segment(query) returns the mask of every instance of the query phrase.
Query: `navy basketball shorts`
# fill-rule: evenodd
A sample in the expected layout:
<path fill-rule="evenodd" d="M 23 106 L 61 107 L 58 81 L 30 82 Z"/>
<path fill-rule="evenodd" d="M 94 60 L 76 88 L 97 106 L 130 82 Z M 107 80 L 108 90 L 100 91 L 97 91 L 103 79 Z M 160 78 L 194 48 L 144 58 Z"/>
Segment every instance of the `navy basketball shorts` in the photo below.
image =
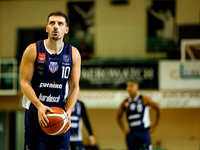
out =
<path fill-rule="evenodd" d="M 47 135 L 41 128 L 38 121 L 38 113 L 34 111 L 32 111 L 26 110 L 25 115 L 25 137 L 24 150 L 69 150 L 70 138 L 70 133 L 69 129 L 65 134 L 63 134 L 56 136 Z"/>
<path fill-rule="evenodd" d="M 138 149 L 147 150 L 152 150 L 152 148 L 150 136 L 148 132 L 148 130 L 143 130 L 141 131 L 131 131 L 131 133 L 126 136 L 126 141 L 128 148 L 128 150 L 140 150 Z"/>
<path fill-rule="evenodd" d="M 71 150 L 83 150 L 82 141 L 72 141 L 74 142 L 70 142 L 70 144 Z"/>

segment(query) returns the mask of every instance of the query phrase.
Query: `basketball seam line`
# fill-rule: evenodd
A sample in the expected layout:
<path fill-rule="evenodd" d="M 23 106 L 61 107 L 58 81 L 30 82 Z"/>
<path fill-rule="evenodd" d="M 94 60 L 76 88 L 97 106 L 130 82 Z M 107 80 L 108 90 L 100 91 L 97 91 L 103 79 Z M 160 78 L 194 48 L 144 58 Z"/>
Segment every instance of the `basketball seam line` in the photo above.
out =
<path fill-rule="evenodd" d="M 43 127 L 41 128 L 45 128 L 50 127 L 59 123 L 65 120 L 67 117 L 65 117 L 65 118 L 58 122 L 49 126 Z"/>
<path fill-rule="evenodd" d="M 45 115 L 52 114 L 56 114 L 61 115 L 61 113 L 49 113 Z M 63 114 L 63 113 L 62 112 L 62 114 Z"/>

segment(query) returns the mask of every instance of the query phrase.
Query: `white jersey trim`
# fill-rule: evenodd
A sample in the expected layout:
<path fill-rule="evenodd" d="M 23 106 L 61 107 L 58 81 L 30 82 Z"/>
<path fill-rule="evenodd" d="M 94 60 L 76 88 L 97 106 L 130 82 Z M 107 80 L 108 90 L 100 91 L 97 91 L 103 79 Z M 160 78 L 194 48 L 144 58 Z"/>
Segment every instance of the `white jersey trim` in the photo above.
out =
<path fill-rule="evenodd" d="M 23 107 L 29 110 L 31 103 L 32 102 L 28 99 L 27 99 L 25 95 L 23 95 L 22 104 Z"/>
<path fill-rule="evenodd" d="M 47 52 L 52 55 L 52 54 L 49 50 L 46 45 L 45 40 L 44 39 L 44 45 Z M 64 46 L 64 41 L 61 49 L 58 53 L 55 54 L 59 55 L 62 51 Z"/>
<path fill-rule="evenodd" d="M 69 87 L 68 80 L 65 86 L 65 93 L 64 98 L 65 104 L 68 96 L 69 88 Z"/>
<path fill-rule="evenodd" d="M 150 125 L 150 121 L 149 112 L 149 108 L 150 107 L 146 106 L 144 112 L 143 120 L 142 121 L 144 124 L 144 128 L 148 128 Z"/>
<path fill-rule="evenodd" d="M 136 97 L 132 100 L 129 96 L 128 101 L 130 102 L 139 100 L 138 99 L 138 97 L 142 94 L 137 93 Z"/>

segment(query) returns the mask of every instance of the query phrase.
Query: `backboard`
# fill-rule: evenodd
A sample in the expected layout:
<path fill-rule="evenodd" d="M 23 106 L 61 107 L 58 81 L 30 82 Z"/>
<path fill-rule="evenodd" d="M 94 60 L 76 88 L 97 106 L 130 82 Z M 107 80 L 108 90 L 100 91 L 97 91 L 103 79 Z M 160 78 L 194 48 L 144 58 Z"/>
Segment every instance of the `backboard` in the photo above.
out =
<path fill-rule="evenodd" d="M 200 80 L 200 39 L 185 39 L 181 40 L 181 54 L 180 71 L 180 76 L 185 79 L 195 79 L 199 78 Z"/>

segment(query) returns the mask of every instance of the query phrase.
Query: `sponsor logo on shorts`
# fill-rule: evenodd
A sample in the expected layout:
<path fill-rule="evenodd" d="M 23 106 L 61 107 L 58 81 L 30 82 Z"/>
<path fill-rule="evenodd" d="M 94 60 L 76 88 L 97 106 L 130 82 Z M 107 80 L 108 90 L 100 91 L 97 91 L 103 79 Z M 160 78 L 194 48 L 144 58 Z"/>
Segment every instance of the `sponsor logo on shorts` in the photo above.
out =
<path fill-rule="evenodd" d="M 58 62 L 50 62 L 49 66 L 49 70 L 53 73 L 54 73 L 58 70 L 59 66 L 58 67 Z"/>
<path fill-rule="evenodd" d="M 46 59 L 46 53 L 40 53 L 39 52 L 37 61 L 44 62 Z"/>
<path fill-rule="evenodd" d="M 47 96 L 42 94 L 43 93 L 40 93 L 39 98 L 40 101 L 45 102 L 43 101 L 50 102 L 59 102 L 60 98 L 60 95 L 56 97 L 57 96 L 52 96 L 51 94 Z"/>
<path fill-rule="evenodd" d="M 42 88 L 40 87 L 49 88 L 62 89 L 62 84 L 50 83 L 42 83 L 44 82 L 40 83 L 40 86 L 38 87 Z"/>

